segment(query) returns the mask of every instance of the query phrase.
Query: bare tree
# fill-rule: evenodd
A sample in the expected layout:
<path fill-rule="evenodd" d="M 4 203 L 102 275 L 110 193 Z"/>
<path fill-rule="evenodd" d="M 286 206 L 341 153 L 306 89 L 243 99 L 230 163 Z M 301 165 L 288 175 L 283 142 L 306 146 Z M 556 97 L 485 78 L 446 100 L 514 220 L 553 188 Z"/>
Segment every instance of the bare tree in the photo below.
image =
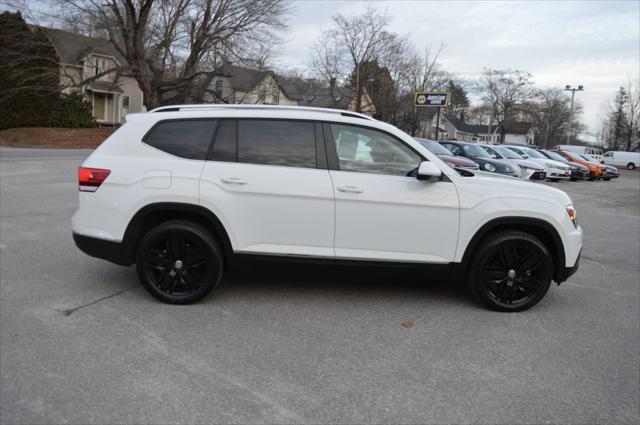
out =
<path fill-rule="evenodd" d="M 524 102 L 520 107 L 525 114 L 533 123 L 536 130 L 536 142 L 544 148 L 563 142 L 562 141 L 566 136 L 566 131 L 571 131 L 574 135 L 578 133 L 580 129 L 579 121 L 574 118 L 581 115 L 583 111 L 582 105 L 576 103 L 574 107 L 574 113 L 571 117 L 570 100 L 561 89 L 554 88 L 537 91 L 534 98 L 530 101 Z"/>
<path fill-rule="evenodd" d="M 357 111 L 361 111 L 361 101 L 364 84 L 361 67 L 366 63 L 376 62 L 381 65 L 385 66 L 384 59 L 403 41 L 399 36 L 388 29 L 391 19 L 387 13 L 380 13 L 369 5 L 363 14 L 347 18 L 339 13 L 333 17 L 333 24 L 330 29 L 323 31 L 314 48 L 313 66 L 321 76 L 329 81 L 348 74 L 347 68 L 351 67 L 355 75 L 355 107 Z"/>
<path fill-rule="evenodd" d="M 478 85 L 477 89 L 483 101 L 490 105 L 493 112 L 492 114 L 497 120 L 499 124 L 514 118 L 522 105 L 533 98 L 535 94 L 535 90 L 531 81 L 532 75 L 526 71 L 514 70 L 501 70 L 485 69 Z M 504 141 L 504 128 L 501 135 L 501 140 Z"/>
<path fill-rule="evenodd" d="M 144 95 L 146 107 L 151 108 L 167 103 L 199 100 L 207 90 L 214 69 L 225 61 L 245 61 L 253 59 L 253 64 L 264 64 L 267 54 L 279 40 L 278 33 L 286 27 L 285 17 L 291 10 L 286 0 L 60 0 L 62 13 L 70 14 L 75 20 L 77 29 L 83 29 L 82 23 L 87 23 L 84 33 L 105 34 L 128 63 L 128 68 L 118 70 L 127 73 L 137 80 Z"/>

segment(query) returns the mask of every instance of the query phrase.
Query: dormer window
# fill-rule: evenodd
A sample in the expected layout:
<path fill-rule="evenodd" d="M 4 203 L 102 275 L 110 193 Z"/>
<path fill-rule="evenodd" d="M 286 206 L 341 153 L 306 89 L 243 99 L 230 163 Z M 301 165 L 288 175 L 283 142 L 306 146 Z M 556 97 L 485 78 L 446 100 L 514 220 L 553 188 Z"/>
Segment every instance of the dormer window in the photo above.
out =
<path fill-rule="evenodd" d="M 106 60 L 102 58 L 95 58 L 94 75 L 94 76 L 98 76 L 99 75 L 105 71 Z"/>

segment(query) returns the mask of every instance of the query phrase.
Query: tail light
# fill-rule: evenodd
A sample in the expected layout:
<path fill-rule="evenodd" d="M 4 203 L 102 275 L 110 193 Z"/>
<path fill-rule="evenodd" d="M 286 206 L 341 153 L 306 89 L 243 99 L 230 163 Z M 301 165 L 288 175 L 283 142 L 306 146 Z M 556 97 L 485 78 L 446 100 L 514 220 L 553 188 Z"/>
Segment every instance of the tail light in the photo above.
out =
<path fill-rule="evenodd" d="M 79 191 L 91 192 L 95 192 L 98 188 L 105 180 L 109 175 L 111 170 L 90 168 L 79 167 L 78 171 Z"/>

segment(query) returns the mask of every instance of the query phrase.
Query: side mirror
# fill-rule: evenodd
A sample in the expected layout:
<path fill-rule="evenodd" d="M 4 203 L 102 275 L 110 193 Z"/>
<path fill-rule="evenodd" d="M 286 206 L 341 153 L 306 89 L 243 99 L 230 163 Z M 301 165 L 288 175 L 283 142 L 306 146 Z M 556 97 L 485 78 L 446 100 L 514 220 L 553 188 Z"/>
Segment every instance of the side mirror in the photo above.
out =
<path fill-rule="evenodd" d="M 420 163 L 417 174 L 417 180 L 428 180 L 435 177 L 440 177 L 442 174 L 441 170 L 433 163 L 428 161 L 424 161 Z"/>

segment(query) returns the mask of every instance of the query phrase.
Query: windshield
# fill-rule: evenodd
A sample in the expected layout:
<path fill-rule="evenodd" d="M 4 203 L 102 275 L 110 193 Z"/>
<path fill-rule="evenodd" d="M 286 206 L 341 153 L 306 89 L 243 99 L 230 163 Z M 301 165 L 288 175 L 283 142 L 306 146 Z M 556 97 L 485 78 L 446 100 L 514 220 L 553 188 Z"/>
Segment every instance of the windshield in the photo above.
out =
<path fill-rule="evenodd" d="M 523 158 L 513 151 L 505 147 L 499 146 L 494 148 L 503 158 L 510 159 L 521 159 Z"/>
<path fill-rule="evenodd" d="M 467 155 L 474 158 L 491 158 L 491 156 L 484 150 L 478 146 L 476 145 L 466 145 L 466 144 L 462 146 L 464 150 Z"/>
<path fill-rule="evenodd" d="M 502 159 L 502 156 L 494 149 L 492 147 L 481 145 L 480 147 L 488 153 L 489 155 L 490 156 L 495 159 Z"/>
<path fill-rule="evenodd" d="M 451 152 L 437 142 L 425 139 L 416 139 L 420 144 L 436 155 L 447 155 L 454 156 Z"/>
<path fill-rule="evenodd" d="M 564 154 L 568 156 L 573 160 L 582 161 L 584 161 L 584 158 L 573 152 L 569 151 L 563 151 Z"/>
<path fill-rule="evenodd" d="M 544 154 L 548 156 L 551 159 L 556 160 L 562 162 L 566 162 L 566 159 L 560 155 L 554 152 L 546 150 L 543 150 Z"/>
<path fill-rule="evenodd" d="M 547 158 L 535 150 L 530 148 L 523 148 L 528 155 L 533 158 L 541 159 L 545 159 Z"/>
<path fill-rule="evenodd" d="M 595 162 L 595 163 L 599 163 L 600 161 L 593 157 L 589 155 L 585 154 L 584 155 L 580 155 L 588 161 Z"/>

